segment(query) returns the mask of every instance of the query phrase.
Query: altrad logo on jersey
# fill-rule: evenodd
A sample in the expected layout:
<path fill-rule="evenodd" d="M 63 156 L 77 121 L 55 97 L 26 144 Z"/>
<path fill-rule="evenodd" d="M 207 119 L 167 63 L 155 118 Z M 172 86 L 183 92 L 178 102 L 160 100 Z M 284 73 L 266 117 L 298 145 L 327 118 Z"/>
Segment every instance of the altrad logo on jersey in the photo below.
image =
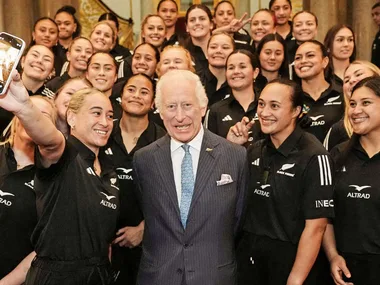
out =
<path fill-rule="evenodd" d="M 285 170 L 288 170 L 294 167 L 295 163 L 291 163 L 293 164 L 285 164 L 276 172 L 279 174 L 285 175 L 290 177 L 294 177 L 296 175 L 288 172 L 285 172 Z"/>
<path fill-rule="evenodd" d="M 133 180 L 133 179 L 132 175 L 128 174 L 134 169 L 118 168 L 116 168 L 117 172 L 120 173 L 121 171 L 121 174 L 118 174 L 118 178 L 122 180 Z"/>
<path fill-rule="evenodd" d="M 371 186 L 366 185 L 362 186 L 354 185 L 349 185 L 349 187 L 353 188 L 358 192 L 350 192 L 347 194 L 347 198 L 367 199 L 370 199 L 371 195 L 368 193 L 361 193 L 362 190 L 369 188 L 371 188 Z"/>
<path fill-rule="evenodd" d="M 12 202 L 2 197 L 12 196 L 10 197 L 15 196 L 14 194 L 7 192 L 3 192 L 1 189 L 0 192 L 0 204 L 4 204 L 5 206 L 9 206 L 8 207 L 12 205 Z"/>
<path fill-rule="evenodd" d="M 324 117 L 324 115 L 319 115 L 317 116 L 309 116 L 311 119 L 312 120 L 311 127 L 316 126 L 321 126 L 325 124 L 325 121 L 323 120 L 318 120 Z"/>
<path fill-rule="evenodd" d="M 260 189 L 257 189 L 257 187 L 254 191 L 255 194 L 269 198 L 270 196 L 270 192 L 263 190 L 266 189 L 268 187 L 270 187 L 270 184 L 265 184 L 260 186 Z"/>
<path fill-rule="evenodd" d="M 103 194 L 108 201 L 107 201 L 103 199 L 102 199 L 100 203 L 101 205 L 115 210 L 117 207 L 117 205 L 109 201 L 113 200 L 111 199 L 116 199 L 116 196 L 110 195 L 105 194 L 107 193 L 101 192 L 99 193 Z"/>

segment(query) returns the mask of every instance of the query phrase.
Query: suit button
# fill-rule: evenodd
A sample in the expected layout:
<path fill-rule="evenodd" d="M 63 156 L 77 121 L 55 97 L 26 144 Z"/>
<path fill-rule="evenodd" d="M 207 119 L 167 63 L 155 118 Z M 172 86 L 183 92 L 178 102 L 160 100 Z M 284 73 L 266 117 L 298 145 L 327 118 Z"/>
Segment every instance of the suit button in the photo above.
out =
<path fill-rule="evenodd" d="M 175 271 L 179 274 L 182 274 L 183 270 L 180 268 L 179 268 Z"/>
<path fill-rule="evenodd" d="M 188 248 L 189 246 L 190 245 L 186 243 L 185 245 L 184 243 L 184 248 Z"/>

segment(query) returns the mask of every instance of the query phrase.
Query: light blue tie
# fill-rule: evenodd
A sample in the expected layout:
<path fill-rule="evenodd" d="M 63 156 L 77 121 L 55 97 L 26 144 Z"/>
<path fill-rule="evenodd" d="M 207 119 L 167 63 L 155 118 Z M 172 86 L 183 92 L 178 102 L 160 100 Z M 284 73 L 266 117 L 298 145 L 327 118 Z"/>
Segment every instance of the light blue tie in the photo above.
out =
<path fill-rule="evenodd" d="M 189 151 L 189 145 L 185 144 L 181 146 L 185 150 L 185 154 L 181 166 L 181 194 L 180 211 L 181 221 L 184 228 L 186 228 L 187 219 L 190 206 L 193 194 L 194 186 L 194 178 L 192 162 L 192 157 Z"/>

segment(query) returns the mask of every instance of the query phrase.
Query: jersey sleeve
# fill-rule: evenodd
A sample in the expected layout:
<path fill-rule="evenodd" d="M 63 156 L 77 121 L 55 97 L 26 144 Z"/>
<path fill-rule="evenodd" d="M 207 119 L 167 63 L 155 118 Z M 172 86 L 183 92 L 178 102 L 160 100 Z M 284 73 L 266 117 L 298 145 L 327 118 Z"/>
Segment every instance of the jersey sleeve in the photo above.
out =
<path fill-rule="evenodd" d="M 49 167 L 45 168 L 42 163 L 42 159 L 41 154 L 38 147 L 36 147 L 35 154 L 35 164 L 37 168 L 36 173 L 37 177 L 42 180 L 48 180 L 53 179 L 66 169 L 66 165 L 68 165 L 71 159 L 69 158 L 73 156 L 74 148 L 69 144 L 67 140 L 65 140 L 65 148 L 60 159 L 59 159 L 57 163 L 53 164 Z"/>
<path fill-rule="evenodd" d="M 305 170 L 304 183 L 303 212 L 305 219 L 330 218 L 334 216 L 333 187 L 334 164 L 329 154 L 319 154 L 312 157 Z"/>

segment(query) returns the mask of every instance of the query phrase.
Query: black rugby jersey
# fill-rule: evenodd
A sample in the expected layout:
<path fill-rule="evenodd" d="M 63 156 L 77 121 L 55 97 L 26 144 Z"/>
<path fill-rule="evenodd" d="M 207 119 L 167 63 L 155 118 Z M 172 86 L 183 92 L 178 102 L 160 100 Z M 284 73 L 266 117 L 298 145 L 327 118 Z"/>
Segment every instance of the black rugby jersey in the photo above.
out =
<path fill-rule="evenodd" d="M 305 129 L 306 131 L 315 135 L 320 142 L 323 142 L 325 138 L 328 131 L 334 123 L 338 122 L 343 116 L 344 112 L 344 101 L 343 94 L 336 89 L 334 85 L 330 85 L 330 87 L 324 91 L 316 101 L 308 94 L 304 91 L 303 104 L 303 111 L 307 112 L 307 113 L 311 120 L 311 126 Z"/>
<path fill-rule="evenodd" d="M 111 162 L 104 152 L 100 151 L 98 156 L 102 169 L 101 176 L 97 175 L 93 167 L 95 154 L 75 137 L 70 136 L 66 142 L 64 153 L 57 163 L 45 169 L 41 164 L 39 151 L 36 156 L 36 162 L 35 189 L 37 201 L 37 212 L 39 220 L 32 236 L 32 242 L 39 257 L 46 257 L 53 260 L 80 260 L 94 257 L 107 258 L 109 246 L 115 237 L 117 220 L 119 209 L 119 192 L 118 179 Z"/>
<path fill-rule="evenodd" d="M 332 155 L 337 164 L 336 183 L 334 191 L 335 213 L 334 224 L 334 228 L 337 247 L 339 251 L 344 253 L 365 254 L 380 254 L 380 182 L 379 178 L 380 166 L 380 153 L 375 154 L 371 159 L 361 145 L 358 136 L 354 134 L 350 140 L 335 147 L 332 151 Z"/>
<path fill-rule="evenodd" d="M 36 201 L 34 190 L 34 177 L 35 169 L 34 165 L 30 165 L 18 170 L 16 161 L 12 149 L 9 144 L 0 146 L 0 279 L 13 270 L 33 249 L 30 239 L 34 228 L 37 222 Z"/>
<path fill-rule="evenodd" d="M 297 127 L 277 150 L 269 138 L 257 142 L 248 149 L 248 155 L 250 171 L 250 181 L 247 212 L 244 230 L 259 236 L 265 236 L 273 239 L 290 242 L 297 244 L 305 227 L 305 220 L 312 219 L 333 217 L 333 164 L 329 154 L 315 137 Z"/>
<path fill-rule="evenodd" d="M 248 117 L 250 119 L 258 118 L 256 113 L 257 109 L 257 100 L 252 101 L 246 112 L 244 109 L 231 93 L 231 96 L 229 93 L 227 98 L 211 106 L 206 116 L 205 124 L 206 128 L 216 134 L 225 138 L 227 136 L 229 129 L 237 123 L 241 121 L 244 116 Z M 249 141 L 253 140 L 252 133 L 251 131 Z"/>

